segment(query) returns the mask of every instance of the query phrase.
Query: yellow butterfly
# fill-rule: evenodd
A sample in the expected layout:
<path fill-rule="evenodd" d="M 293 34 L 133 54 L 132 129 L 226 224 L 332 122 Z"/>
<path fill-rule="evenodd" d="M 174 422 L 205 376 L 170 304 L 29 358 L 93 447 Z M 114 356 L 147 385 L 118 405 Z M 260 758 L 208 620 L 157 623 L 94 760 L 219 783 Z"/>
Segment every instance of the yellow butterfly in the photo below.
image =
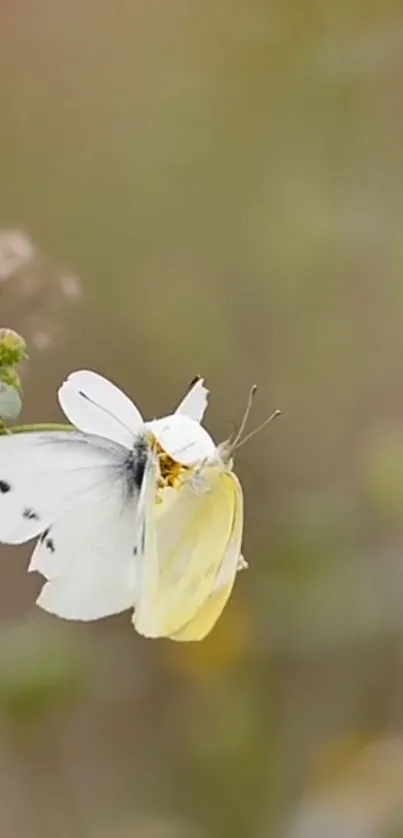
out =
<path fill-rule="evenodd" d="M 250 437 L 250 434 L 240 442 L 255 390 L 253 388 L 240 430 L 235 440 L 218 446 L 214 455 L 202 460 L 182 478 L 182 483 L 175 488 L 162 489 L 160 505 L 153 509 L 154 520 L 147 521 L 144 532 L 146 542 L 137 602 L 133 620 L 134 626 L 139 633 L 148 637 L 165 637 L 178 641 L 201 641 L 211 631 L 221 614 L 231 594 L 237 571 L 247 566 L 241 554 L 243 530 L 243 492 L 239 481 L 233 470 L 232 452 Z M 277 410 L 264 424 L 279 414 Z"/>

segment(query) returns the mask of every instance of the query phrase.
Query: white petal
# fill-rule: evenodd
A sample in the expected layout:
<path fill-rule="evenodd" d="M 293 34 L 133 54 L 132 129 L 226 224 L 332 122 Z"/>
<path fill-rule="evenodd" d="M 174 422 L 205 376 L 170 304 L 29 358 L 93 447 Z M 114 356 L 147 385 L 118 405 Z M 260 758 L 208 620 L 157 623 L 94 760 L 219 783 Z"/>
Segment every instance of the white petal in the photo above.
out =
<path fill-rule="evenodd" d="M 147 425 L 163 449 L 177 462 L 186 466 L 190 466 L 202 460 L 213 458 L 216 456 L 217 449 L 211 437 L 203 427 L 193 420 L 183 414 L 175 414 L 147 423 Z"/>
<path fill-rule="evenodd" d="M 59 389 L 58 395 L 61 408 L 70 422 L 83 432 L 97 435 L 117 442 L 131 449 L 134 436 L 143 424 L 141 414 L 128 397 L 120 389 L 97 373 L 90 371 L 83 370 L 71 373 Z"/>
<path fill-rule="evenodd" d="M 195 421 L 200 423 L 202 421 L 208 402 L 209 391 L 204 385 L 204 379 L 200 378 L 195 383 L 178 406 L 176 412 L 187 416 Z"/>

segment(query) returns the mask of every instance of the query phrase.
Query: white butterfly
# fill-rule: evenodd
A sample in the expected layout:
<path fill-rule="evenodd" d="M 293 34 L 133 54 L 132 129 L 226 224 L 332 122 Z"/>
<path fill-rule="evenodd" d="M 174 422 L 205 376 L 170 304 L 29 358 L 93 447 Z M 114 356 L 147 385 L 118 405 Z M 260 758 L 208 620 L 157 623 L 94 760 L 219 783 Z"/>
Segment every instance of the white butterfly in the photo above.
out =
<path fill-rule="evenodd" d="M 145 423 L 139 411 L 127 396 L 113 384 L 94 372 L 80 371 L 70 375 L 59 390 L 59 400 L 64 413 L 77 430 L 69 431 L 40 431 L 0 436 L 0 542 L 21 543 L 39 536 L 29 567 L 31 571 L 38 570 L 47 580 L 36 603 L 46 610 L 66 619 L 93 620 L 134 607 L 138 598 L 139 572 L 148 543 L 154 541 L 154 514 L 157 486 L 166 465 L 168 478 L 173 463 L 181 471 L 214 455 L 215 447 L 209 435 L 200 425 L 207 403 L 207 392 L 202 379 L 197 381 L 171 416 Z"/>

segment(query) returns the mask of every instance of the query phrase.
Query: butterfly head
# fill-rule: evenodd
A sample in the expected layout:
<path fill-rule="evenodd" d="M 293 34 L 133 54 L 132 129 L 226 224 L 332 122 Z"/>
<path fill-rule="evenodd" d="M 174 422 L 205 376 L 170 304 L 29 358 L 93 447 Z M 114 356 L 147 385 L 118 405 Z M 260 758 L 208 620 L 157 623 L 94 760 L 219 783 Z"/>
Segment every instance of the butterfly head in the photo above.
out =
<path fill-rule="evenodd" d="M 159 489 L 178 488 L 197 464 L 214 456 L 216 449 L 215 444 L 206 430 L 197 422 L 184 415 L 176 414 L 148 423 L 147 431 L 148 435 L 148 444 L 158 457 L 160 473 Z"/>
<path fill-rule="evenodd" d="M 159 488 L 178 488 L 189 471 L 189 466 L 183 465 L 175 460 L 161 445 L 155 437 L 153 437 L 151 444 L 156 454 L 158 459 L 160 476 L 159 481 Z"/>

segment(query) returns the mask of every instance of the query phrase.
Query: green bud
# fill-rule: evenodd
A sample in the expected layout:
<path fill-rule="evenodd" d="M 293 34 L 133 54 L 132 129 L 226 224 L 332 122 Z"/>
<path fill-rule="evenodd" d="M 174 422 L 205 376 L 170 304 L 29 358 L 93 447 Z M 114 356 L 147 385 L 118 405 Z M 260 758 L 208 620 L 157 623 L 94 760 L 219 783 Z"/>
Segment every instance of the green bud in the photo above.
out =
<path fill-rule="evenodd" d="M 13 330 L 5 328 L 0 328 L 0 368 L 4 366 L 8 367 L 16 365 L 27 359 L 27 348 L 25 340 L 16 332 Z"/>
<path fill-rule="evenodd" d="M 15 388 L 17 390 L 21 390 L 21 385 L 20 376 L 14 368 L 10 367 L 0 367 L 0 381 L 11 387 Z"/>

